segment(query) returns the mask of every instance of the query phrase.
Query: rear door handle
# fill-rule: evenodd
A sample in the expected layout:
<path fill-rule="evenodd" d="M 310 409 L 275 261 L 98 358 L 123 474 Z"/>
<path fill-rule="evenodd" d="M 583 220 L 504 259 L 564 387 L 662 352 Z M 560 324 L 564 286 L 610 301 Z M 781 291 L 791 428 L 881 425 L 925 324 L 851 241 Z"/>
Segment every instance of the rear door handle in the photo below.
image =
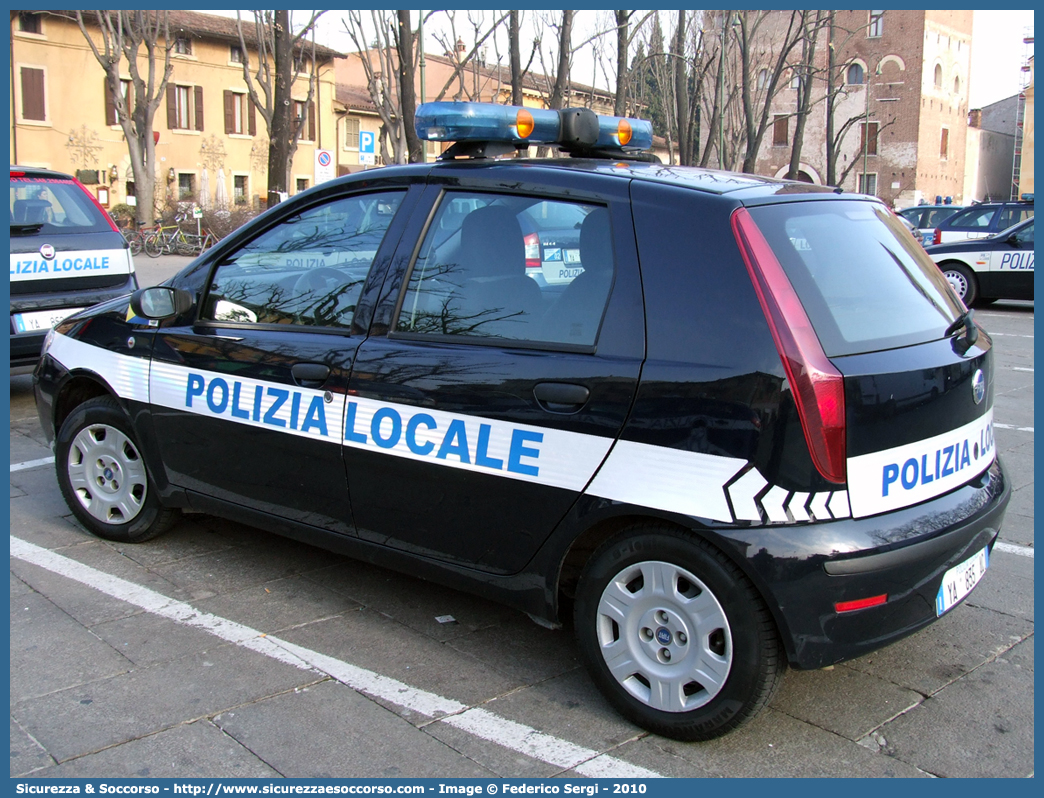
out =
<path fill-rule="evenodd" d="M 542 408 L 550 412 L 561 413 L 576 413 L 588 402 L 590 391 L 585 386 L 567 383 L 546 382 L 537 384 L 534 388 L 534 395 Z"/>
<path fill-rule="evenodd" d="M 297 363 L 291 368 L 291 373 L 296 383 L 302 387 L 311 388 L 319 388 L 325 383 L 330 374 L 330 368 L 324 364 L 308 363 Z"/>

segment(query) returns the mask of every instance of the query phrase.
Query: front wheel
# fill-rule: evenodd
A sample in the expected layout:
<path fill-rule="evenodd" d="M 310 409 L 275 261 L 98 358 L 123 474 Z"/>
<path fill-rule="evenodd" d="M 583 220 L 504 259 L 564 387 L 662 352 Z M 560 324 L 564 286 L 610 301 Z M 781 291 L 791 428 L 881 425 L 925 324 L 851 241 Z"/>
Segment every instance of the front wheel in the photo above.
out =
<path fill-rule="evenodd" d="M 761 710 L 771 697 L 787 667 L 773 620 L 753 585 L 726 556 L 706 542 L 671 527 L 638 525 L 620 533 L 596 550 L 580 578 L 575 608 L 575 627 L 581 656 L 593 679 L 618 712 L 639 725 L 661 735 L 684 741 L 709 740 L 733 730 Z"/>
<path fill-rule="evenodd" d="M 83 403 L 70 413 L 62 425 L 56 439 L 56 468 L 59 485 L 65 501 L 79 521 L 92 533 L 104 539 L 129 543 L 143 542 L 166 531 L 177 519 L 177 511 L 160 505 L 129 421 L 118 403 L 110 397 L 99 397 Z"/>
<path fill-rule="evenodd" d="M 958 296 L 964 303 L 966 307 L 971 308 L 977 300 L 979 291 L 975 274 L 967 267 L 960 263 L 949 262 L 940 265 L 944 276 Z"/>
<path fill-rule="evenodd" d="M 158 258 L 163 252 L 163 241 L 158 234 L 152 234 L 145 239 L 143 247 L 145 254 L 153 258 Z"/>

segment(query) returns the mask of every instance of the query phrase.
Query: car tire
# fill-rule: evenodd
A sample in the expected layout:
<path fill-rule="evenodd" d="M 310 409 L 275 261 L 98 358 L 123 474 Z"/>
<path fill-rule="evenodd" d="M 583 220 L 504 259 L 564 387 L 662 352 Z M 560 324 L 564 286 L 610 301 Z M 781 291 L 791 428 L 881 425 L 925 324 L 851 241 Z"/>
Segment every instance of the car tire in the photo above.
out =
<path fill-rule="evenodd" d="M 178 510 L 161 506 L 129 420 L 116 400 L 110 397 L 97 397 L 83 403 L 72 411 L 61 426 L 56 438 L 56 472 L 63 498 L 76 517 L 90 532 L 104 539 L 126 543 L 137 543 L 156 537 L 169 529 L 178 518 Z"/>
<path fill-rule="evenodd" d="M 944 276 L 966 307 L 971 308 L 977 300 L 979 291 L 976 277 L 972 271 L 962 263 L 954 262 L 945 262 L 939 265 Z"/>
<path fill-rule="evenodd" d="M 753 717 L 767 704 L 781 680 L 787 665 L 774 621 L 754 586 L 733 562 L 709 543 L 674 527 L 642 524 L 623 530 L 601 546 L 588 561 L 578 584 L 574 614 L 575 631 L 582 660 L 597 685 L 616 709 L 633 722 L 656 733 L 682 741 L 702 741 L 721 736 Z"/>

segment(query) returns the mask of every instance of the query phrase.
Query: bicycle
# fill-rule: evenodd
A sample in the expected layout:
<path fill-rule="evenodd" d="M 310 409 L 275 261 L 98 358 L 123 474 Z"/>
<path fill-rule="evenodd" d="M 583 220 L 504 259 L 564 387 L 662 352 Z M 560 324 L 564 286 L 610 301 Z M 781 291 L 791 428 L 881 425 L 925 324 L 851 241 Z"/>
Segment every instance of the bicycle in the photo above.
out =
<path fill-rule="evenodd" d="M 148 256 L 156 258 L 163 254 L 169 254 L 190 255 L 194 252 L 179 224 L 185 219 L 180 215 L 175 218 L 175 223 L 171 225 L 164 225 L 157 228 L 145 238 L 143 246 L 145 252 Z"/>
<path fill-rule="evenodd" d="M 132 255 L 137 256 L 142 253 L 147 237 L 156 231 L 158 227 L 142 227 L 135 230 L 128 229 L 121 231 L 129 246 Z"/>

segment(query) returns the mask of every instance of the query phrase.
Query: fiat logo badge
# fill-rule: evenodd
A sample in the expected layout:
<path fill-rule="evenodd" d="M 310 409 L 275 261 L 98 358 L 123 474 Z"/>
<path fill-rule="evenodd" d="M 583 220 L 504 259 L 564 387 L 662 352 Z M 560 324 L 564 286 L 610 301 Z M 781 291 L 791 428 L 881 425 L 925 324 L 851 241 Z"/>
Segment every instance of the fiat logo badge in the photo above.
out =
<path fill-rule="evenodd" d="M 973 376 L 972 383 L 973 397 L 976 404 L 980 404 L 984 399 L 986 387 L 985 380 L 982 370 L 978 369 Z"/>
<path fill-rule="evenodd" d="M 49 244 L 43 244 L 39 251 L 42 257 L 46 260 L 50 260 L 54 259 L 55 255 L 55 250 L 53 246 Z"/>

